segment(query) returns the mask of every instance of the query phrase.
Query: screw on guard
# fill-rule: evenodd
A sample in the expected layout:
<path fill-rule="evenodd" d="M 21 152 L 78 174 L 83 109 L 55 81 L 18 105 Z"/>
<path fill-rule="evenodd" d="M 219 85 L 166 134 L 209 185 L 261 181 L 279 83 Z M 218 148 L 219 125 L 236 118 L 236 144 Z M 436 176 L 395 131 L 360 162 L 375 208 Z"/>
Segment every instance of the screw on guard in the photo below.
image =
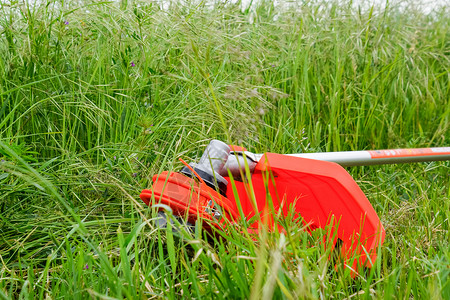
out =
<path fill-rule="evenodd" d="M 241 147 L 227 145 L 219 140 L 211 140 L 198 164 L 192 163 L 187 165 L 179 172 L 166 172 L 153 176 L 153 188 L 143 190 L 140 197 L 147 205 L 164 204 L 171 208 L 175 216 L 186 216 L 187 222 L 193 224 L 199 218 L 216 222 L 204 222 L 205 229 L 210 230 L 213 225 L 238 222 L 242 214 L 248 220 L 257 215 L 261 216 L 249 226 L 249 231 L 256 234 L 260 226 L 264 224 L 268 230 L 283 230 L 280 226 L 275 225 L 273 211 L 282 213 L 287 216 L 291 208 L 300 216 L 309 231 L 319 228 L 328 228 L 336 234 L 326 237 L 333 247 L 339 239 L 342 258 L 355 270 L 363 266 L 371 267 L 377 256 L 377 250 L 384 241 L 385 231 L 377 214 L 367 198 L 352 177 L 342 166 L 350 166 L 425 161 L 450 160 L 450 147 L 434 148 L 385 150 L 302 154 L 278 154 L 272 153 L 254 154 Z M 252 194 L 249 183 L 238 179 L 245 173 L 245 169 L 251 173 Z M 267 201 L 267 192 L 270 193 L 271 203 Z M 267 180 L 269 173 L 273 180 Z M 233 181 L 233 188 L 228 188 Z M 237 192 L 236 198 L 233 190 Z"/>

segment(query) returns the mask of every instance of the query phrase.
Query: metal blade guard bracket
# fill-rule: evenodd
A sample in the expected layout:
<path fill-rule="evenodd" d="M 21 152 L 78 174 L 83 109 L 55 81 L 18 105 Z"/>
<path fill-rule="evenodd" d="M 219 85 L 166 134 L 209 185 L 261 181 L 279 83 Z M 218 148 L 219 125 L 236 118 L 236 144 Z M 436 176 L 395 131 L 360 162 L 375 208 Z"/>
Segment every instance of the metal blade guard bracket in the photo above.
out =
<path fill-rule="evenodd" d="M 139 197 L 148 205 L 165 204 L 171 208 L 174 215 L 186 216 L 189 222 L 194 223 L 199 217 L 209 221 L 214 219 L 223 224 L 238 222 L 242 215 L 249 220 L 256 215 L 249 229 L 253 233 L 257 233 L 259 227 L 265 225 L 268 230 L 284 230 L 274 220 L 274 214 L 286 216 L 293 210 L 298 215 L 309 232 L 319 228 L 327 229 L 326 243 L 334 247 L 337 241 L 341 241 L 341 257 L 355 270 L 362 266 L 372 267 L 377 255 L 377 250 L 384 241 L 385 231 L 375 211 L 367 198 L 348 172 L 336 163 L 272 153 L 266 153 L 259 158 L 242 148 L 229 145 L 214 139 L 208 146 L 198 164 L 191 164 L 185 167 L 179 172 L 166 172 L 153 176 L 153 188 L 143 190 Z"/>

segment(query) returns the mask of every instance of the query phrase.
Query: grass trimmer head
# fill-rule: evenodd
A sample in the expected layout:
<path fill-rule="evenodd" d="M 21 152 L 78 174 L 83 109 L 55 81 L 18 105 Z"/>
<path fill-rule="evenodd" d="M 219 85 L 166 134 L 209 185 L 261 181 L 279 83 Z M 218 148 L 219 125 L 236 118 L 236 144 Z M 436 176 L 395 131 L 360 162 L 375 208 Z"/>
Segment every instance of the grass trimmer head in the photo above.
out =
<path fill-rule="evenodd" d="M 299 155 L 287 155 L 271 153 L 253 154 L 240 147 L 227 145 L 217 140 L 212 140 L 198 163 L 187 165 L 179 172 L 166 172 L 153 176 L 153 188 L 143 190 L 140 197 L 147 205 L 165 204 L 171 208 L 174 215 L 185 216 L 189 223 L 194 223 L 200 218 L 208 222 L 203 222 L 208 230 L 215 226 L 219 228 L 238 222 L 242 217 L 251 222 L 248 231 L 257 234 L 263 225 L 269 231 L 284 230 L 275 220 L 275 216 L 287 216 L 293 209 L 309 233 L 319 228 L 326 229 L 325 242 L 333 248 L 339 240 L 341 255 L 346 264 L 355 270 L 363 266 L 371 267 L 377 256 L 377 251 L 384 241 L 385 231 L 374 209 L 358 185 L 343 167 L 338 164 L 340 162 L 345 165 L 361 165 L 366 159 L 368 164 L 383 163 L 396 162 L 395 155 L 400 162 L 450 159 L 450 148 L 443 148 L 398 150 L 366 151 L 355 151 L 353 164 L 349 152 L 327 153 L 317 154 L 320 160 L 313 157 L 305 158 Z"/>

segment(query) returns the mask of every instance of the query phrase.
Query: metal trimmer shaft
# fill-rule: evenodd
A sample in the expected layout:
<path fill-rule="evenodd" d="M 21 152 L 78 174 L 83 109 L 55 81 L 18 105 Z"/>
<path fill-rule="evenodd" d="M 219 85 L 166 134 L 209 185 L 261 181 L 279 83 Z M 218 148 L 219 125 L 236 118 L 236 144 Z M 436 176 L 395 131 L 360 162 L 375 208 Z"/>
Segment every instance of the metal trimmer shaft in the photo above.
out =
<path fill-rule="evenodd" d="M 392 164 L 402 163 L 421 162 L 439 161 L 450 160 L 450 147 L 437 147 L 435 148 L 423 148 L 401 149 L 383 150 L 361 151 L 351 151 L 333 152 L 313 153 L 285 154 L 291 156 L 320 160 L 338 163 L 342 166 L 362 166 L 369 165 Z M 262 156 L 262 154 L 253 154 L 252 158 L 259 160 Z"/>

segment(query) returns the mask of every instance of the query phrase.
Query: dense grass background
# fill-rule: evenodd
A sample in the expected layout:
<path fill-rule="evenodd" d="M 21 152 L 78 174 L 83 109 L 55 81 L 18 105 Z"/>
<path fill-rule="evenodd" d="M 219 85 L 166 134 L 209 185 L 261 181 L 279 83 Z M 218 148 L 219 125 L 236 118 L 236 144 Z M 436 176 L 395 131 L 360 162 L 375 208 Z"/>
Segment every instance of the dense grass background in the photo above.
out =
<path fill-rule="evenodd" d="M 353 168 L 349 170 L 370 200 L 386 228 L 386 240 L 375 267 L 354 279 L 341 265 L 335 270 L 326 253 L 315 241 L 290 219 L 283 223 L 290 236 L 261 234 L 256 240 L 241 234 L 239 229 L 230 229 L 226 237 L 212 244 L 205 241 L 199 228 L 194 236 L 174 237 L 171 231 L 156 231 L 150 220 L 156 215 L 139 201 L 139 192 L 149 186 L 152 173 L 180 168 L 179 157 L 189 161 L 196 160 L 212 137 L 247 147 L 250 151 L 287 153 L 405 147 L 448 146 L 450 135 L 450 19 L 449 6 L 427 15 L 411 6 L 361 9 L 343 1 L 305 1 L 281 7 L 268 0 L 243 11 L 238 4 L 171 2 L 164 9 L 150 1 L 99 2 L 95 1 L 44 1 L 34 5 L 21 1 L 1 1 L 0 16 L 0 298 L 158 298 L 162 297 L 267 298 L 450 298 L 450 183 L 448 162 Z"/>

